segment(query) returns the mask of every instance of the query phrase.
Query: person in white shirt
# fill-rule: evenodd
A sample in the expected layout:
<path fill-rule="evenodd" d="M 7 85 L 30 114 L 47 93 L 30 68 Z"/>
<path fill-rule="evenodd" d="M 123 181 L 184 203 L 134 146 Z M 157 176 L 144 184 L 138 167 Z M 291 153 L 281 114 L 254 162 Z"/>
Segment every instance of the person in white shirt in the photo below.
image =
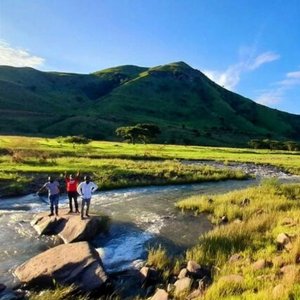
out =
<path fill-rule="evenodd" d="M 93 182 L 91 181 L 89 176 L 85 176 L 84 178 L 84 182 L 82 182 L 78 185 L 77 190 L 78 194 L 80 195 L 82 199 L 81 214 L 81 219 L 84 219 L 84 207 L 86 204 L 86 217 L 89 217 L 89 210 L 92 193 L 97 190 L 98 186 Z"/>

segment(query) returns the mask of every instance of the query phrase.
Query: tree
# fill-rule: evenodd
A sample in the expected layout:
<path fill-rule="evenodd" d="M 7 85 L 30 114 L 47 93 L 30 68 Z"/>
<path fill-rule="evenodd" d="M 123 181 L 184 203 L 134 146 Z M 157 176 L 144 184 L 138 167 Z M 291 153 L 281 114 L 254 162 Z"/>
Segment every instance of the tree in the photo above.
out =
<path fill-rule="evenodd" d="M 159 127 L 153 124 L 135 124 L 137 125 L 133 126 L 120 127 L 116 129 L 116 134 L 121 137 L 125 140 L 129 140 L 132 143 L 141 142 L 145 143 L 155 139 L 156 136 L 161 133 Z"/>

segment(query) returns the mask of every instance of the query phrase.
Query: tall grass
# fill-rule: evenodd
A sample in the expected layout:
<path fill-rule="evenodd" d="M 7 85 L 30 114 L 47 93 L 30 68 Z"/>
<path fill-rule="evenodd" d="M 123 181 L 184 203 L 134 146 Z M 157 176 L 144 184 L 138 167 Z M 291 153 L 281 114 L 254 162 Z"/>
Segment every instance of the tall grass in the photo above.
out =
<path fill-rule="evenodd" d="M 179 202 L 177 206 L 183 209 L 209 212 L 212 218 L 217 224 L 221 215 L 228 216 L 229 224 L 216 226 L 212 231 L 200 237 L 197 244 L 186 252 L 187 259 L 195 259 L 198 263 L 211 266 L 214 274 L 213 284 L 208 289 L 203 299 L 207 300 L 220 299 L 281 299 L 285 300 L 300 299 L 300 184 L 282 185 L 273 180 L 264 181 L 260 186 L 250 188 L 221 195 L 212 195 L 205 197 L 192 197 Z M 277 248 L 276 238 L 279 233 L 287 233 L 291 239 L 290 248 Z M 252 264 L 260 259 L 266 260 L 266 265 L 260 269 L 255 269 Z M 238 259 L 230 260 L 232 254 L 239 254 Z M 245 203 L 244 198 L 251 200 Z M 287 267 L 283 272 L 281 267 Z M 238 281 L 234 275 L 239 275 Z"/>
<path fill-rule="evenodd" d="M 238 170 L 231 170 L 227 168 L 221 169 L 207 166 L 193 165 L 186 164 L 174 159 L 159 159 L 151 160 L 155 157 L 143 157 L 139 152 L 142 146 L 138 145 L 136 148 L 132 145 L 92 142 L 91 145 L 75 145 L 75 149 L 67 143 L 63 143 L 61 140 L 49 139 L 6 137 L 0 140 L 0 149 L 3 145 L 3 154 L 0 158 L 1 173 L 0 176 L 0 186 L 1 196 L 5 195 L 23 193 L 35 191 L 39 185 L 45 181 L 48 175 L 52 175 L 57 178 L 63 180 L 63 172 L 76 173 L 80 170 L 82 174 L 90 174 L 102 189 L 122 188 L 132 186 L 159 185 L 172 184 L 193 183 L 207 181 L 213 181 L 229 179 L 244 179 L 248 177 L 242 172 Z M 19 182 L 18 187 L 15 181 Z M 111 150 L 110 155 L 107 150 Z"/>

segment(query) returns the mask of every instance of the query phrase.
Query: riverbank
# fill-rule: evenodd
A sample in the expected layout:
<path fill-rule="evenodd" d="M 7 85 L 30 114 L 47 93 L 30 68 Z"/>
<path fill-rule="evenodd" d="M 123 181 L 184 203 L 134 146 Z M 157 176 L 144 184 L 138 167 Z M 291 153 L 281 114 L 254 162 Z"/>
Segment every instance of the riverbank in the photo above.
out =
<path fill-rule="evenodd" d="M 105 190 L 128 187 L 193 183 L 207 181 L 215 181 L 229 179 L 243 179 L 247 178 L 243 172 L 245 162 L 255 166 L 277 170 L 293 174 L 300 174 L 300 157 L 299 152 L 276 151 L 262 150 L 206 147 L 169 145 L 136 145 L 120 143 L 94 141 L 86 145 L 66 143 L 61 137 L 56 139 L 7 136 L 0 136 L 0 197 L 23 195 L 34 192 L 44 183 L 49 174 L 61 180 L 64 172 L 75 173 L 79 170 L 83 174 L 90 174 L 100 187 Z M 216 161 L 223 167 L 215 166 L 210 161 Z M 232 167 L 233 162 L 241 165 L 236 168 Z M 182 162 L 187 160 L 194 162 L 189 164 Z M 201 160 L 201 165 L 197 162 Z"/>
<path fill-rule="evenodd" d="M 299 299 L 300 295 L 300 184 L 281 185 L 275 180 L 267 180 L 259 186 L 229 193 L 222 195 L 211 195 L 190 197 L 177 203 L 177 207 L 183 210 L 191 210 L 197 213 L 204 212 L 209 214 L 212 222 L 219 226 L 208 233 L 200 237 L 198 244 L 187 251 L 186 258 L 195 260 L 202 265 L 210 266 L 214 274 L 213 282 L 203 295 L 203 299 L 207 300 L 216 299 Z"/>

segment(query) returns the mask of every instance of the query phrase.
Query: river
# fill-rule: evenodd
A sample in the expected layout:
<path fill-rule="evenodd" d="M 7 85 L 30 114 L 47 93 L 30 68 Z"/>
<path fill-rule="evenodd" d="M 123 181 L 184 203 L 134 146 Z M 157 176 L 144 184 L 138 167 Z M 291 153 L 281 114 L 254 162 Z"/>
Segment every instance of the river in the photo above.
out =
<path fill-rule="evenodd" d="M 91 205 L 91 213 L 100 213 L 108 215 L 112 220 L 109 232 L 106 236 L 99 236 L 93 242 L 101 257 L 108 273 L 114 273 L 136 267 L 145 258 L 149 247 L 160 244 L 169 250 L 170 254 L 179 254 L 196 243 L 199 235 L 212 229 L 212 226 L 205 215 L 195 216 L 191 214 L 182 213 L 173 205 L 179 200 L 192 195 L 221 193 L 257 184 L 258 180 L 252 179 L 251 180 L 239 181 L 234 180 L 208 183 L 167 186 L 159 187 L 155 186 L 123 189 L 96 193 L 93 197 Z M 0 282 L 12 288 L 16 283 L 12 273 L 13 269 L 28 259 L 53 246 L 56 242 L 50 237 L 44 236 L 40 237 L 30 225 L 33 214 L 49 209 L 46 199 L 31 195 L 27 196 L 0 200 Z M 298 181 L 299 177 L 295 177 L 284 174 L 283 179 L 290 181 Z M 66 196 L 61 196 L 60 207 L 68 207 Z"/>

